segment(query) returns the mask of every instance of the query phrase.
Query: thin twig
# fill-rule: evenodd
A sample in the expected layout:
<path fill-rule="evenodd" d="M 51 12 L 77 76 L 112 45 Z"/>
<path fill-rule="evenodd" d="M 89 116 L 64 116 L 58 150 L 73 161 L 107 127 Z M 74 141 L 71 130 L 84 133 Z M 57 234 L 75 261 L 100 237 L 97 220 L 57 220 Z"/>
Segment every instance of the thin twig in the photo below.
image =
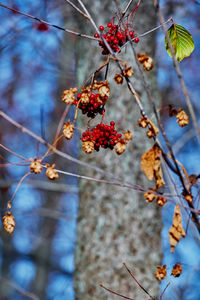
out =
<path fill-rule="evenodd" d="M 0 147 L 7 151 L 8 152 L 18 157 L 19 158 L 24 159 L 22 160 L 29 161 L 27 159 L 22 156 L 11 150 L 5 146 L 1 144 L 0 143 Z"/>
<path fill-rule="evenodd" d="M 76 174 L 69 172 L 64 171 L 57 169 L 54 170 L 58 172 L 58 173 L 74 177 L 84 179 L 101 183 L 114 185 L 127 188 L 136 190 L 144 192 L 146 191 L 146 189 L 141 187 L 141 186 L 133 184 L 130 185 L 126 183 L 123 183 L 119 181 L 110 181 L 102 179 L 98 179 L 93 177 L 90 177 L 82 175 Z M 46 167 L 45 164 L 44 167 Z"/>
<path fill-rule="evenodd" d="M 115 175 L 105 171 L 97 167 L 90 164 L 86 163 L 71 156 L 53 147 L 52 150 L 54 153 L 68 160 L 83 166 L 86 167 L 90 168 L 98 172 L 108 176 L 112 178 L 117 178 L 115 179 L 119 178 L 115 176 Z M 1 116 L 16 127 L 20 129 L 22 132 L 27 134 L 42 144 L 48 147 L 51 147 L 51 144 L 50 144 L 40 137 L 34 133 L 30 130 L 25 127 L 7 115 L 7 114 L 0 110 L 0 116 Z M 24 159 L 26 160 L 25 157 Z"/>
<path fill-rule="evenodd" d="M 62 127 L 65 119 L 70 109 L 70 108 L 69 104 L 68 107 L 67 105 L 62 115 L 58 125 L 57 130 L 55 135 L 53 145 L 55 142 L 58 138 Z M 55 147 L 56 149 L 56 144 Z"/>
<path fill-rule="evenodd" d="M 91 36 L 79 33 L 62 27 L 57 25 L 52 24 L 46 21 L 39 18 L 26 13 L 24 13 L 20 11 L 13 8 L 7 6 L 1 3 L 0 2 L 0 7 L 1 7 L 5 8 L 14 12 L 22 15 L 35 20 L 41 23 L 43 23 L 47 25 L 63 31 L 67 33 L 68 33 L 81 37 L 89 39 L 95 40 L 97 39 Z"/>
<path fill-rule="evenodd" d="M 135 38 L 131 39 L 131 41 L 134 41 L 136 38 L 145 36 L 153 32 L 154 31 L 155 31 L 162 27 L 162 23 L 161 25 L 159 25 L 143 33 L 137 35 Z M 170 17 L 167 21 L 163 22 L 166 24 L 170 22 L 171 22 L 172 18 Z M 128 40 L 120 49 L 120 50 L 124 48 L 129 42 Z"/>
<path fill-rule="evenodd" d="M 83 16 L 88 19 L 89 19 L 87 15 L 83 12 L 74 4 L 69 0 L 64 0 L 75 9 Z"/>
<path fill-rule="evenodd" d="M 85 163 L 66 154 L 58 150 L 50 144 L 20 124 L 11 118 L 6 114 L 4 112 L 0 111 L 0 115 L 18 128 L 22 130 L 22 132 L 29 134 L 31 136 L 37 140 L 44 145 L 49 147 L 56 154 L 69 160 L 77 163 L 78 164 L 83 165 L 105 175 L 110 177 L 111 178 L 118 180 L 118 183 L 122 182 L 126 186 L 124 187 L 136 188 L 137 190 L 146 191 L 146 189 L 144 189 L 137 185 L 134 185 L 128 182 L 123 182 L 123 179 L 114 175 L 114 174 L 106 172 L 103 170 L 99 168 L 89 164 Z M 83 176 L 70 173 L 58 170 L 57 171 L 64 174 L 81 178 L 89 179 L 90 181 L 90 177 Z M 97 182 L 107 183 L 107 181 L 105 180 L 100 180 Z M 94 182 L 98 180 L 93 178 Z M 24 159 L 27 161 L 25 158 Z"/>
<path fill-rule="evenodd" d="M 0 279 L 3 283 L 8 285 L 15 289 L 16 290 L 22 295 L 30 299 L 35 300 L 39 300 L 39 298 L 34 294 L 27 291 L 23 289 L 15 283 L 3 278 L 0 278 Z"/>
<path fill-rule="evenodd" d="M 125 10 L 121 12 L 123 13 L 121 13 L 123 18 L 123 16 L 124 16 L 131 5 L 133 1 L 134 0 L 130 0 L 125 9 L 123 9 Z"/>
<path fill-rule="evenodd" d="M 123 262 L 123 266 L 124 265 L 126 269 L 129 273 L 131 276 L 142 290 L 153 300 L 155 300 L 149 293 L 138 281 L 130 270 L 127 266 L 125 262 Z"/>
<path fill-rule="evenodd" d="M 101 36 L 101 34 L 93 19 L 85 6 L 81 0 L 77 0 L 82 7 L 88 17 L 90 21 L 97 33 Z"/>
<path fill-rule="evenodd" d="M 160 300 L 162 300 L 162 297 L 166 290 L 169 286 L 170 284 L 170 282 L 169 282 L 164 289 L 160 296 Z"/>
<path fill-rule="evenodd" d="M 100 287 L 104 288 L 104 289 L 113 294 L 125 299 L 131 300 L 135 300 L 134 299 L 121 294 L 114 291 L 104 286 L 102 285 L 104 284 L 100 284 Z"/>
<path fill-rule="evenodd" d="M 175 69 L 176 72 L 182 88 L 182 91 L 184 95 L 188 108 L 189 112 L 190 112 L 195 129 L 196 130 L 199 141 L 200 141 L 200 130 L 192 104 L 186 85 L 179 65 L 175 57 L 175 53 L 169 36 L 168 33 L 166 26 L 164 22 L 164 17 L 161 10 L 159 5 L 158 0 L 153 0 L 154 5 L 157 11 L 161 26 L 165 35 L 169 46 L 173 61 Z"/>
<path fill-rule="evenodd" d="M 12 197 L 10 201 L 8 202 L 12 203 L 12 201 L 13 201 L 16 194 L 21 184 L 25 178 L 31 174 L 30 172 L 29 172 L 25 174 L 20 180 L 18 184 Z"/>
<path fill-rule="evenodd" d="M 27 185 L 38 189 L 47 190 L 51 191 L 64 193 L 68 192 L 73 193 L 77 193 L 78 191 L 78 187 L 74 185 L 68 185 L 65 183 L 60 183 L 54 182 L 47 180 L 26 180 L 23 184 L 23 185 Z M 18 184 L 18 180 L 14 179 L 10 180 L 1 180 L 0 178 L 0 188 L 7 188 L 12 186 Z"/>

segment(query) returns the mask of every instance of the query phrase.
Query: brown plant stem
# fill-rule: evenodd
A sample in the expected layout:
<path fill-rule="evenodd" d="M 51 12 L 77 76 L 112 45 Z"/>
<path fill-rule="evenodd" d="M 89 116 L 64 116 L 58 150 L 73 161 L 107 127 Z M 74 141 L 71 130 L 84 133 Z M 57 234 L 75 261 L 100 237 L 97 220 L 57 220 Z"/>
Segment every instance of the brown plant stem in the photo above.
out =
<path fill-rule="evenodd" d="M 131 298 L 116 292 L 104 286 L 102 285 L 104 284 L 100 284 L 100 287 L 104 288 L 104 289 L 113 294 L 125 299 L 134 300 L 136 299 Z"/>
<path fill-rule="evenodd" d="M 66 107 L 63 113 L 62 114 L 61 118 L 58 125 L 54 139 L 53 145 L 54 144 L 55 144 L 55 148 L 56 148 L 56 144 L 55 143 L 58 138 L 62 127 L 65 119 L 68 114 L 69 110 L 70 110 L 70 106 L 69 105 L 67 106 Z"/>
<path fill-rule="evenodd" d="M 162 300 L 162 298 L 167 288 L 169 287 L 170 283 L 170 281 L 166 286 L 162 292 L 160 296 L 160 300 Z"/>
<path fill-rule="evenodd" d="M 127 266 L 125 262 L 123 262 L 123 264 L 126 269 L 134 280 L 143 291 L 153 300 L 154 300 L 156 299 L 152 297 L 149 293 L 138 281 L 130 270 Z"/>
<path fill-rule="evenodd" d="M 27 161 L 27 159 L 22 156 L 11 150 L 5 146 L 1 144 L 0 143 L 0 147 L 7 151 L 8 152 L 14 155 L 23 160 Z"/>
<path fill-rule="evenodd" d="M 19 188 L 25 178 L 31 174 L 30 172 L 29 172 L 25 174 L 20 180 L 18 184 L 12 197 L 10 201 L 8 202 L 12 203 Z"/>

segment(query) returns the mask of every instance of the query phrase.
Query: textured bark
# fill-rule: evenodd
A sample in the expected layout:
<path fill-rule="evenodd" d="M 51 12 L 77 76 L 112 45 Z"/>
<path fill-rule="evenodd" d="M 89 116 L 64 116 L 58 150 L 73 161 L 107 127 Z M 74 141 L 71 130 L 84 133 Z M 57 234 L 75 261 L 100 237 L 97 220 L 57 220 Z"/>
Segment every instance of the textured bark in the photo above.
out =
<path fill-rule="evenodd" d="M 153 204 L 147 204 L 144 199 L 143 194 L 128 189 L 80 180 L 80 203 L 77 228 L 77 238 L 75 264 L 76 264 L 75 281 L 76 299 L 80 300 L 109 299 L 117 299 L 118 297 L 104 291 L 99 285 L 102 281 L 104 285 L 135 299 L 146 299 L 146 295 L 133 281 L 122 265 L 123 260 L 132 269 L 135 276 L 145 288 L 151 291 L 153 295 L 158 295 L 158 284 L 154 278 L 153 272 L 161 260 L 161 244 L 160 239 L 161 221 L 159 209 Z M 116 122 L 117 129 L 125 130 L 127 129 L 134 130 L 134 140 L 129 145 L 125 153 L 121 156 L 117 156 L 114 151 L 102 150 L 88 156 L 80 150 L 80 158 L 86 162 L 92 163 L 125 179 L 130 182 L 139 184 L 148 188 L 151 184 L 147 182 L 141 171 L 140 163 L 141 155 L 153 143 L 146 138 L 145 130 L 135 126 L 140 116 L 138 107 L 128 90 L 125 83 L 121 86 L 117 86 L 113 80 L 114 74 L 119 71 L 113 63 L 108 78 L 111 85 L 111 96 L 108 101 L 106 117 Z M 101 49 L 93 42 L 81 40 L 77 48 L 78 62 L 77 76 L 79 86 L 95 71 L 106 58 L 101 56 Z M 143 2 L 135 17 L 134 28 L 137 32 L 141 33 L 155 26 L 156 19 L 151 0 Z M 108 23 L 116 9 L 109 1 L 94 1 L 88 0 L 87 5 L 98 25 Z M 127 49 L 119 56 L 132 66 L 135 72 L 132 81 L 136 90 L 141 96 L 146 111 L 150 114 L 151 110 L 138 73 L 131 49 Z M 137 52 L 145 52 L 154 57 L 155 43 L 155 35 L 151 34 L 143 38 L 139 44 L 135 47 Z M 156 94 L 156 75 L 154 70 L 148 74 L 148 81 L 152 91 L 154 99 L 158 98 Z M 102 178 L 99 174 L 81 168 L 81 174 Z M 89 25 L 87 21 L 82 21 L 80 29 L 81 32 L 88 32 Z M 81 117 L 81 124 L 86 128 L 86 117 Z M 91 124 L 97 124 L 96 118 Z"/>

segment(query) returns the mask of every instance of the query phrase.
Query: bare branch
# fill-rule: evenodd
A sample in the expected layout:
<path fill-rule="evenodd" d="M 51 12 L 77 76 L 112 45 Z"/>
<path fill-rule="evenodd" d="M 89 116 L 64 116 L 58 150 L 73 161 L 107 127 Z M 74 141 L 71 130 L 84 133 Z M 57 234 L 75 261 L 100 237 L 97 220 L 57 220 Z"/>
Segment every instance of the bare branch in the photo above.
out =
<path fill-rule="evenodd" d="M 123 12 L 122 10 L 122 16 L 124 16 L 131 5 L 133 1 L 134 0 L 130 0 L 125 9 L 124 10 Z"/>
<path fill-rule="evenodd" d="M 55 28 L 63 31 L 67 33 L 68 33 L 81 37 L 93 40 L 95 40 L 97 39 L 91 36 L 79 33 L 62 27 L 57 25 L 52 24 L 46 21 L 39 18 L 26 13 L 24 13 L 13 8 L 11 8 L 1 3 L 0 2 L 0 7 L 1 7 L 5 8 L 14 12 L 22 15 L 35 20 L 39 22 Z"/>
<path fill-rule="evenodd" d="M 88 19 L 90 18 L 83 12 L 74 4 L 69 0 L 64 0 L 75 9 L 83 16 Z"/>

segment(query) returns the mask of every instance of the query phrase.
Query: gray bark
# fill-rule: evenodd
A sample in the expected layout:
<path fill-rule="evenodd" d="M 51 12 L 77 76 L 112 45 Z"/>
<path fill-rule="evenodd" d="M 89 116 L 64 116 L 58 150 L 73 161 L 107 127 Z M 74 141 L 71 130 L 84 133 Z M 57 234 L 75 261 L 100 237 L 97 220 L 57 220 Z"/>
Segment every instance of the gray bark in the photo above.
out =
<path fill-rule="evenodd" d="M 135 299 L 145 299 L 146 295 L 133 281 L 122 265 L 123 260 L 129 266 L 140 283 L 154 295 L 158 295 L 158 285 L 154 276 L 155 267 L 161 262 L 161 244 L 160 240 L 161 220 L 159 209 L 153 204 L 147 204 L 144 199 L 143 194 L 131 190 L 110 185 L 98 184 L 88 181 L 80 180 L 80 203 L 77 228 L 77 237 L 75 263 L 76 264 L 75 281 L 76 300 L 117 299 L 118 297 L 104 291 L 99 285 L 102 281 L 104 285 Z M 113 63 L 108 78 L 111 85 L 111 96 L 106 107 L 106 116 L 109 121 L 114 120 L 118 130 L 134 129 L 134 138 L 123 155 L 118 157 L 114 151 L 104 150 L 87 155 L 81 150 L 80 155 L 81 160 L 96 165 L 121 177 L 130 182 L 139 184 L 148 188 L 153 185 L 145 179 L 141 171 L 140 163 L 141 155 L 154 143 L 147 139 L 144 129 L 135 127 L 140 116 L 138 107 L 128 90 L 124 82 L 122 86 L 117 86 L 113 79 L 114 75 L 119 70 Z M 79 86 L 107 59 L 101 55 L 101 49 L 92 41 L 80 40 L 77 50 L 78 66 L 77 73 Z M 155 26 L 156 20 L 154 9 L 151 0 L 143 2 L 135 17 L 134 26 L 136 32 L 141 33 Z M 103 25 L 110 21 L 116 8 L 108 1 L 95 1 L 87 0 L 87 6 L 98 25 Z M 124 60 L 133 67 L 135 74 L 132 81 L 136 90 L 141 97 L 147 113 L 152 112 L 149 104 L 130 48 L 120 54 L 120 58 Z M 137 52 L 145 52 L 154 58 L 155 44 L 155 35 L 151 34 L 143 38 L 135 48 Z M 154 99 L 157 99 L 155 70 L 148 73 L 148 81 L 152 91 Z M 87 169 L 80 169 L 81 174 L 102 178 L 99 174 Z M 89 24 L 84 19 L 81 24 L 77 24 L 81 32 L 88 32 Z M 86 117 L 81 117 L 81 126 L 86 129 Z M 97 124 L 96 117 L 92 124 Z"/>

